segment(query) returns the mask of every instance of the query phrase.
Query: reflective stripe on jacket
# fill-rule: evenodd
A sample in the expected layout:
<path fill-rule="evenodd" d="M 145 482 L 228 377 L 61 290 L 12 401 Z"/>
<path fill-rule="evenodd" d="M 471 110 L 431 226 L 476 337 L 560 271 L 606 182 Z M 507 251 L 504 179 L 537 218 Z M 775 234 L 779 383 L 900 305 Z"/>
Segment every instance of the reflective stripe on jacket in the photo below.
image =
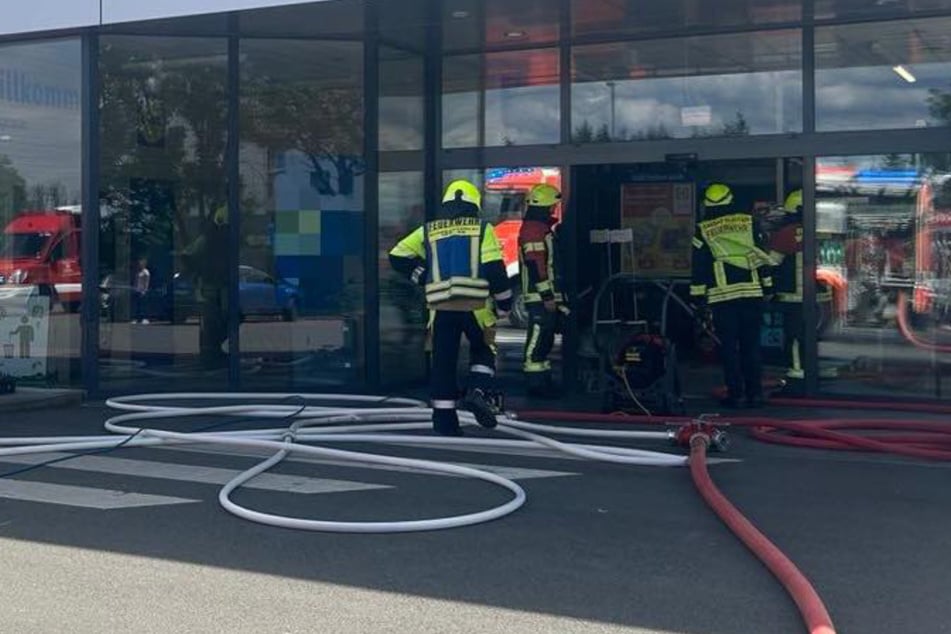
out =
<path fill-rule="evenodd" d="M 769 269 L 773 261 L 765 250 L 761 236 L 751 215 L 744 213 L 727 213 L 700 222 L 693 240 L 693 278 L 690 292 L 692 296 L 705 296 L 709 304 L 713 304 L 747 298 L 760 298 L 764 296 L 764 289 L 773 286 Z"/>
<path fill-rule="evenodd" d="M 553 234 L 548 223 L 536 220 L 525 220 L 519 233 L 519 266 L 522 294 L 526 303 L 534 303 L 555 300 L 560 301 L 562 297 L 559 289 L 556 268 L 556 252 Z"/>

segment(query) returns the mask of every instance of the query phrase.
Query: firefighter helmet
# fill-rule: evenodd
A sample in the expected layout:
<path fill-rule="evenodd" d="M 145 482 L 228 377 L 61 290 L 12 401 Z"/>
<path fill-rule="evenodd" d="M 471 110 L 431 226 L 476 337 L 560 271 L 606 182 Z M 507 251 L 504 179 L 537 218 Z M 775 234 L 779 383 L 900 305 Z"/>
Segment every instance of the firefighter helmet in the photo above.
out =
<path fill-rule="evenodd" d="M 803 205 L 803 193 L 801 188 L 790 193 L 787 197 L 783 206 L 786 213 L 797 213 Z"/>
<path fill-rule="evenodd" d="M 481 210 L 481 194 L 478 188 L 470 182 L 465 180 L 457 180 L 450 183 L 445 192 L 443 199 L 443 203 L 458 201 L 466 202 L 474 205 Z"/>
<path fill-rule="evenodd" d="M 538 184 L 531 188 L 528 197 L 528 205 L 536 207 L 553 207 L 561 201 L 562 195 L 556 187 L 548 184 Z"/>
<path fill-rule="evenodd" d="M 705 207 L 713 207 L 730 205 L 733 201 L 733 194 L 731 190 L 727 185 L 720 183 L 714 183 L 707 187 L 705 191 L 704 204 Z"/>

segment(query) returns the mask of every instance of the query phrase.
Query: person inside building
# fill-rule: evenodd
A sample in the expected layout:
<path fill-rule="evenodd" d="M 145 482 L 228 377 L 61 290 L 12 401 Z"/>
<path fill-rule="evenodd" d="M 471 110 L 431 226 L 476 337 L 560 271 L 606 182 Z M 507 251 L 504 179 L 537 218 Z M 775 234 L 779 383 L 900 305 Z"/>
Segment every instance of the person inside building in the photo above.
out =
<path fill-rule="evenodd" d="M 771 230 L 769 244 L 771 258 L 776 264 L 773 274 L 774 301 L 779 305 L 783 320 L 784 342 L 784 357 L 787 364 L 785 393 L 802 395 L 805 375 L 803 365 L 803 346 L 805 327 L 803 306 L 804 292 L 803 227 L 803 192 L 799 189 L 788 194 L 781 209 L 782 216 Z M 817 301 L 821 309 L 832 301 L 831 291 L 824 285 L 817 282 Z"/>
<path fill-rule="evenodd" d="M 568 312 L 559 285 L 554 228 L 557 222 L 555 211 L 562 199 L 560 191 L 552 185 L 540 184 L 532 188 L 528 194 L 526 210 L 519 236 L 519 258 L 522 296 L 525 302 L 529 318 L 525 349 L 523 370 L 526 378 L 528 395 L 536 397 L 551 398 L 557 395 L 558 391 L 552 380 L 552 370 L 549 356 L 552 350 L 560 316 Z"/>
<path fill-rule="evenodd" d="M 440 435 L 462 436 L 457 413 L 457 401 L 460 395 L 456 374 L 462 334 L 466 335 L 470 350 L 468 386 L 460 405 L 474 413 L 479 424 L 488 428 L 495 427 L 503 406 L 501 392 L 494 389 L 496 355 L 495 342 L 496 309 L 502 317 L 511 309 L 513 294 L 509 285 L 500 245 L 491 225 L 480 219 L 481 193 L 471 182 L 460 180 L 451 183 L 447 188 L 436 220 L 426 223 L 401 240 L 390 252 L 391 265 L 413 282 L 423 287 L 430 312 L 429 335 L 432 356 L 431 373 L 431 392 L 434 431 Z"/>
<path fill-rule="evenodd" d="M 704 198 L 705 218 L 698 224 L 693 244 L 691 297 L 707 303 L 712 313 L 727 390 L 720 404 L 728 408 L 738 408 L 744 396 L 748 407 L 764 406 L 760 341 L 765 290 L 772 286 L 769 268 L 772 263 L 766 249 L 764 238 L 751 214 L 735 208 L 733 191 L 726 184 L 714 183 L 706 188 Z"/>
<path fill-rule="evenodd" d="M 227 355 L 222 347 L 228 337 L 228 326 L 227 315 L 230 253 L 229 244 L 228 211 L 226 206 L 218 208 L 212 216 L 204 222 L 200 234 L 183 252 L 186 271 L 192 275 L 195 281 L 195 290 L 200 312 L 199 351 L 201 364 L 207 368 L 217 368 L 227 363 Z"/>

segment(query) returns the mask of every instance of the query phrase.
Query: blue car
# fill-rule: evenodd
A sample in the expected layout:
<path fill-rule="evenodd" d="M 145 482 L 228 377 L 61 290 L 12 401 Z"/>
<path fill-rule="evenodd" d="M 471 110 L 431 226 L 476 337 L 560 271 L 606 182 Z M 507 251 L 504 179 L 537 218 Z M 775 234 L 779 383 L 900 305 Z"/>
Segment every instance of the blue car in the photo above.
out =
<path fill-rule="evenodd" d="M 298 318 L 301 295 L 299 287 L 287 281 L 274 279 L 268 274 L 253 267 L 242 265 L 239 269 L 239 288 L 240 316 L 242 320 L 248 317 L 279 317 L 286 321 L 293 321 Z M 175 274 L 170 284 L 150 289 L 143 301 L 143 316 L 150 320 L 182 323 L 201 314 L 192 280 L 182 274 Z M 133 289 L 129 284 L 117 284 L 112 276 L 108 276 L 101 286 L 101 299 L 104 319 L 117 321 L 116 305 L 130 306 Z"/>

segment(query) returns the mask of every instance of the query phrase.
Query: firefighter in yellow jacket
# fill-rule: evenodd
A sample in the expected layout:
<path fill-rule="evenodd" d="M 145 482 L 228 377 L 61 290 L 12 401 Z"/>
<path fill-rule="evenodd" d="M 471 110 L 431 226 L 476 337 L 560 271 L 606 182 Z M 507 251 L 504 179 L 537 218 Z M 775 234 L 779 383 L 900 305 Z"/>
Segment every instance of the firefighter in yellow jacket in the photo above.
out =
<path fill-rule="evenodd" d="M 501 313 L 507 313 L 511 308 L 513 294 L 509 284 L 500 246 L 492 226 L 480 219 L 481 193 L 472 183 L 460 180 L 450 184 L 446 190 L 437 219 L 426 223 L 401 240 L 389 253 L 393 268 L 424 288 L 430 313 L 429 334 L 432 348 L 431 389 L 434 431 L 442 435 L 455 436 L 462 435 L 456 409 L 460 394 L 456 376 L 461 336 L 465 334 L 470 346 L 469 380 L 461 405 L 474 413 L 480 425 L 492 428 L 503 406 L 501 393 L 494 389 L 496 353 L 494 338 L 497 307 Z"/>
<path fill-rule="evenodd" d="M 764 239 L 752 215 L 734 208 L 732 190 L 724 184 L 714 183 L 706 189 L 704 199 L 705 219 L 699 223 L 693 242 L 693 268 L 691 296 L 706 301 L 713 315 L 715 331 L 720 341 L 719 351 L 728 392 L 720 404 L 734 409 L 745 396 L 747 406 L 756 407 L 763 405 L 761 346 L 760 341 L 765 290 L 773 285 L 769 269 L 772 262 L 765 248 Z"/>

